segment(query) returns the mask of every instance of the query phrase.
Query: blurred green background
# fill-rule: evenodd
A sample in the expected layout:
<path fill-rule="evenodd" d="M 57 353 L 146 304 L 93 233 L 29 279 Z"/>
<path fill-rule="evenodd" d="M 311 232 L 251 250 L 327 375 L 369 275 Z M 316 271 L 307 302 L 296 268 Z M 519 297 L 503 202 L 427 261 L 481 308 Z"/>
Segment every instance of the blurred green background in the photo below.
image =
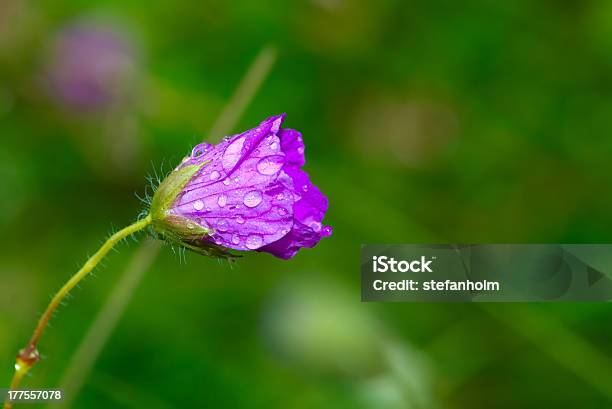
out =
<path fill-rule="evenodd" d="M 334 227 L 334 235 L 286 262 L 261 253 L 246 256 L 233 266 L 190 254 L 185 263 L 166 246 L 141 280 L 108 341 L 72 403 L 74 408 L 543 408 L 612 408 L 612 311 L 605 303 L 528 304 L 361 304 L 359 293 L 359 249 L 361 243 L 444 242 L 610 242 L 612 197 L 610 187 L 612 141 L 612 3 L 606 0 L 485 2 L 317 0 L 295 2 L 219 1 L 131 1 L 1 0 L 0 5 L 0 303 L 0 385 L 8 385 L 16 351 L 25 343 L 51 295 L 102 241 L 109 231 L 130 223 L 142 208 L 134 193 L 143 194 L 147 175 L 171 169 L 202 138 L 215 142 L 221 135 L 208 135 L 224 109 L 239 118 L 231 133 L 251 128 L 270 115 L 287 111 L 286 126 L 301 130 L 307 145 L 307 172 L 331 201 L 326 223 Z M 31 388 L 59 387 L 76 349 L 140 246 L 131 242 L 112 253 L 57 314 L 40 345 L 43 359 L 24 384 Z M 226 106 L 254 59 L 266 45 L 276 61 L 242 116 Z"/>

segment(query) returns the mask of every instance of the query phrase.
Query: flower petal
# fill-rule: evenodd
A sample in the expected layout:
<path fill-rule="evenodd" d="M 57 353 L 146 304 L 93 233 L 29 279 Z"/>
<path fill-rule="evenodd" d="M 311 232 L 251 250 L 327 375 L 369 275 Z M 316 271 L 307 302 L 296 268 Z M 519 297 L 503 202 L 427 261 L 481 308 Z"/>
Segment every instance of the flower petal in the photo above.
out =
<path fill-rule="evenodd" d="M 201 170 L 185 187 L 173 206 L 173 211 L 177 214 L 193 219 L 204 226 L 215 230 L 212 238 L 215 243 L 230 248 L 240 250 L 254 250 L 279 239 L 289 232 L 293 224 L 293 194 L 281 181 L 277 181 L 285 164 L 285 156 L 278 148 L 280 141 L 276 133 L 284 116 L 277 116 L 264 121 L 259 127 L 231 138 L 227 141 L 218 145 L 208 157 L 210 163 L 203 166 Z"/>
<path fill-rule="evenodd" d="M 299 222 L 295 222 L 289 234 L 276 241 L 261 248 L 257 251 L 266 252 L 283 259 L 290 259 L 298 252 L 300 248 L 307 247 L 314 247 L 319 242 L 323 235 L 316 232 L 309 227 Z"/>
<path fill-rule="evenodd" d="M 281 115 L 273 116 L 265 120 L 256 127 L 240 134 L 227 137 L 221 142 L 215 146 L 205 143 L 196 146 L 192 151 L 191 157 L 185 158 L 179 167 L 187 166 L 201 163 L 205 161 L 210 161 L 211 165 L 215 165 L 217 171 L 224 170 L 227 174 L 231 174 L 250 154 L 254 149 L 258 147 L 264 138 L 269 135 L 277 135 L 286 114 Z"/>
<path fill-rule="evenodd" d="M 294 223 L 289 233 L 279 240 L 264 247 L 259 250 L 270 253 L 278 257 L 286 259 L 293 257 L 301 247 L 313 247 L 324 237 L 331 235 L 331 228 L 328 226 L 323 226 L 321 223 L 328 206 L 328 200 L 315 185 L 311 183 L 306 173 L 298 168 L 287 167 L 282 171 L 291 179 L 291 186 L 295 201 L 293 207 Z"/>
<path fill-rule="evenodd" d="M 278 133 L 281 143 L 281 147 L 287 158 L 287 165 L 299 168 L 305 164 L 304 149 L 304 145 L 301 133 L 292 129 L 283 129 Z"/>

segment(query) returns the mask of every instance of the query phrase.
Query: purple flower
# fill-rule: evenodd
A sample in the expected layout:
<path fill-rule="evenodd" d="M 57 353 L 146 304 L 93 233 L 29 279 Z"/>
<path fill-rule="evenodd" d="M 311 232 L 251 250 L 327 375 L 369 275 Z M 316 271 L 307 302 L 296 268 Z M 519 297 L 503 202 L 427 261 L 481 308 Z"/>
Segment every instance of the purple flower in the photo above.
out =
<path fill-rule="evenodd" d="M 241 134 L 228 137 L 216 146 L 204 143 L 196 146 L 191 153 L 160 185 L 153 198 L 150 212 L 153 219 L 153 228 L 168 240 L 204 254 L 219 256 L 227 255 L 227 249 L 267 252 L 284 259 L 292 258 L 301 247 L 313 247 L 324 237 L 331 235 L 332 228 L 321 224 L 328 206 L 328 200 L 301 169 L 305 162 L 303 141 L 300 133 L 291 129 L 280 129 L 285 114 L 266 119 L 257 127 Z"/>
<path fill-rule="evenodd" d="M 47 69 L 47 80 L 51 93 L 56 100 L 69 108 L 85 110 L 93 110 L 106 108 L 120 99 L 128 92 L 134 77 L 136 61 L 135 51 L 127 35 L 113 26 L 88 22 L 81 22 L 68 26 L 60 32 L 54 42 Z"/>

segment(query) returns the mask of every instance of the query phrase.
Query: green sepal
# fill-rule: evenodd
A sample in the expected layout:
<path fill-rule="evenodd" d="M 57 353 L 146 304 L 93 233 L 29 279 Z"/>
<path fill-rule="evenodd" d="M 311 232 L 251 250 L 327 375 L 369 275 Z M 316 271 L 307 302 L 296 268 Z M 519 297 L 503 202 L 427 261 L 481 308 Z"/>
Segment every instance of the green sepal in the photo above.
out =
<path fill-rule="evenodd" d="M 200 164 L 186 166 L 170 173 L 159 185 L 154 194 L 151 203 L 150 212 L 154 226 L 157 221 L 162 220 L 166 218 L 171 207 L 179 194 L 195 174 L 205 165 L 210 161 L 206 161 Z"/>
<path fill-rule="evenodd" d="M 212 230 L 192 220 L 179 215 L 171 214 L 170 209 L 183 189 L 196 173 L 210 161 L 199 164 L 186 166 L 170 173 L 161 183 L 155 192 L 151 202 L 150 211 L 153 230 L 171 244 L 175 244 L 186 248 L 199 254 L 215 257 L 230 259 L 237 257 L 224 248 L 208 241 L 201 240 L 213 233 Z"/>

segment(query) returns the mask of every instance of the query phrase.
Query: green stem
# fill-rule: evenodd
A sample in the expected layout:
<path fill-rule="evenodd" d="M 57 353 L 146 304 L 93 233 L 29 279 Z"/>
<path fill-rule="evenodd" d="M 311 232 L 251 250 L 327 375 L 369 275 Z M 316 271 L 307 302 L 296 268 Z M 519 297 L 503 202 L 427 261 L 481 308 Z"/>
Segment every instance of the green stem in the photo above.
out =
<path fill-rule="evenodd" d="M 58 409 L 70 407 L 71 400 L 75 398 L 101 352 L 123 313 L 140 281 L 159 253 L 161 247 L 157 241 L 156 245 L 143 245 L 135 255 L 132 262 L 120 276 L 118 283 L 110 293 L 108 300 L 92 324 L 73 357 L 60 383 L 63 389 L 65 396 L 58 408 L 56 404 L 52 405 Z M 208 140 L 213 140 L 229 134 L 235 127 L 237 122 L 246 109 L 252 102 L 256 94 L 268 76 L 277 58 L 277 51 L 275 46 L 265 46 L 257 55 L 240 81 L 232 97 L 210 130 Z"/>
<path fill-rule="evenodd" d="M 37 347 L 39 341 L 50 319 L 60 303 L 79 282 L 89 274 L 106 255 L 118 242 L 134 233 L 143 229 L 151 223 L 151 216 L 147 215 L 146 217 L 126 227 L 110 236 L 96 253 L 87 260 L 80 270 L 75 273 L 53 297 L 39 321 L 26 347 L 20 350 L 16 358 L 15 371 L 10 387 L 11 390 L 17 389 L 23 378 L 36 363 L 39 359 L 39 354 Z M 4 409 L 8 409 L 12 408 L 12 403 L 7 400 L 4 403 Z"/>

